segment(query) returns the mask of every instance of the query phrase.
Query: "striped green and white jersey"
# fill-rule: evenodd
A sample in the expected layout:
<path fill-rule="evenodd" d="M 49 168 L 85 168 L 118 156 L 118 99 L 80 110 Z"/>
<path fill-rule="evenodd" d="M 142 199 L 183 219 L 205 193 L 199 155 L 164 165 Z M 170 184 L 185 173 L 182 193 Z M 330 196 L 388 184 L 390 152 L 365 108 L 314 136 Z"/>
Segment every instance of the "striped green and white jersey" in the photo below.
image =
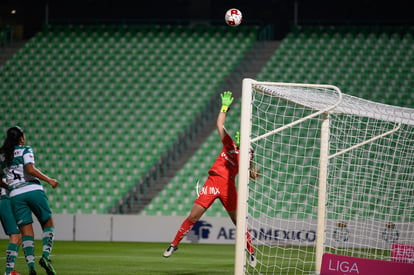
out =
<path fill-rule="evenodd" d="M 3 172 L 5 178 L 4 179 L 9 188 L 11 192 L 11 196 L 33 190 L 43 189 L 40 183 L 39 179 L 25 172 L 24 167 L 29 164 L 34 164 L 35 160 L 33 150 L 30 146 L 15 146 L 14 155 L 11 166 L 9 166 L 5 163 L 5 159 L 3 154 L 0 155 L 0 166 Z"/>

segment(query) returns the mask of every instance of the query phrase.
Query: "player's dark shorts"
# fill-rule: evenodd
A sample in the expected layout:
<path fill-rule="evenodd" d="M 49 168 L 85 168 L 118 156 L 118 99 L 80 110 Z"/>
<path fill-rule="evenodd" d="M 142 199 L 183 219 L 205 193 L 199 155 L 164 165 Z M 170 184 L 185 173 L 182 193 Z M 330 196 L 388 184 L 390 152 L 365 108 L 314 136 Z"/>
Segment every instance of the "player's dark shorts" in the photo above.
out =
<path fill-rule="evenodd" d="M 43 224 L 52 217 L 52 212 L 49 205 L 48 200 L 44 191 L 42 190 L 35 190 L 13 196 L 11 199 L 13 211 L 18 225 L 19 227 L 25 225 L 33 223 L 32 214 L 33 213 L 41 224 Z"/>
<path fill-rule="evenodd" d="M 215 199 L 219 198 L 224 207 L 228 211 L 233 211 L 237 209 L 237 192 L 235 182 L 234 180 L 229 180 L 217 175 L 210 175 L 203 186 L 199 191 L 199 196 L 194 202 L 199 205 L 207 209 L 211 206 Z"/>
<path fill-rule="evenodd" d="M 10 197 L 8 196 L 1 196 L 0 201 L 0 220 L 4 231 L 6 235 L 19 234 L 20 234 L 20 231 L 18 227 L 14 216 L 12 210 Z"/>

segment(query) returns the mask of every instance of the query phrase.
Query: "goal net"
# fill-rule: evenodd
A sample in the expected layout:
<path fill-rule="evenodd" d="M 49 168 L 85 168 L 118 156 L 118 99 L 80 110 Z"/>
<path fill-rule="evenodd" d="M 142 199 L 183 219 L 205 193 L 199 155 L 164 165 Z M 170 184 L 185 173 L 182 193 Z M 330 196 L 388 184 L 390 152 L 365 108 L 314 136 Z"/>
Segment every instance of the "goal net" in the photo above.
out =
<path fill-rule="evenodd" d="M 379 260 L 393 261 L 393 247 L 397 244 L 414 246 L 414 110 L 377 103 L 344 94 L 336 86 L 261 82 L 246 78 L 243 82 L 241 125 L 241 141 L 237 229 L 235 274 L 320 274 L 323 253 Z M 247 263 L 245 245 L 247 227 L 252 237 L 258 264 L 253 268 Z M 254 180 L 249 178 L 249 155 L 248 150 L 251 146 L 255 149 L 253 164 L 260 172 L 260 177 Z"/>

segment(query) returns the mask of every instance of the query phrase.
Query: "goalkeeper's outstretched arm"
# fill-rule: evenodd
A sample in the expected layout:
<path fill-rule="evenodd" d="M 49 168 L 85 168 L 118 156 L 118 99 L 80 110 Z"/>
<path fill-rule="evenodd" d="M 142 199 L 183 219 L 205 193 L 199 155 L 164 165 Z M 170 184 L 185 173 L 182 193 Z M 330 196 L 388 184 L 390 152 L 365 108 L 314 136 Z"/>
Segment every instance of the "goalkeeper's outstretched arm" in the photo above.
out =
<path fill-rule="evenodd" d="M 221 141 L 225 136 L 227 133 L 226 134 L 226 130 L 224 126 L 225 121 L 227 112 L 233 100 L 232 92 L 228 91 L 226 91 L 220 94 L 222 103 L 217 119 L 217 128 Z"/>

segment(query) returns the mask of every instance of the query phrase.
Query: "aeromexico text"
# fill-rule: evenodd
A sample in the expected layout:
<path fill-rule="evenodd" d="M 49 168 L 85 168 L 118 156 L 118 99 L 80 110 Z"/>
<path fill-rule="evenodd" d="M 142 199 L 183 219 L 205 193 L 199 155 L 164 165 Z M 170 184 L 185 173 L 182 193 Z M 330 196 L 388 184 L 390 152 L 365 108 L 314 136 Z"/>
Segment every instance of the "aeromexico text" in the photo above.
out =
<path fill-rule="evenodd" d="M 314 245 L 316 238 L 316 230 L 312 227 L 307 229 L 282 227 L 262 226 L 263 227 L 251 228 L 249 230 L 252 239 L 257 240 L 263 243 L 272 244 L 291 244 L 310 245 Z M 202 242 L 226 243 L 233 242 L 236 238 L 236 228 L 228 223 L 226 224 L 221 223 L 216 219 L 207 219 L 205 220 L 199 220 L 193 227 L 187 235 L 187 240 L 195 243 Z"/>
<path fill-rule="evenodd" d="M 283 242 L 290 243 L 294 242 L 309 243 L 314 243 L 316 240 L 316 232 L 313 230 L 287 230 L 268 228 L 262 228 L 258 229 L 250 229 L 249 231 L 253 239 L 257 239 L 264 242 Z M 217 238 L 218 240 L 223 239 L 231 239 L 231 240 L 235 239 L 236 233 L 236 229 L 230 229 L 223 227 L 219 230 Z"/>

